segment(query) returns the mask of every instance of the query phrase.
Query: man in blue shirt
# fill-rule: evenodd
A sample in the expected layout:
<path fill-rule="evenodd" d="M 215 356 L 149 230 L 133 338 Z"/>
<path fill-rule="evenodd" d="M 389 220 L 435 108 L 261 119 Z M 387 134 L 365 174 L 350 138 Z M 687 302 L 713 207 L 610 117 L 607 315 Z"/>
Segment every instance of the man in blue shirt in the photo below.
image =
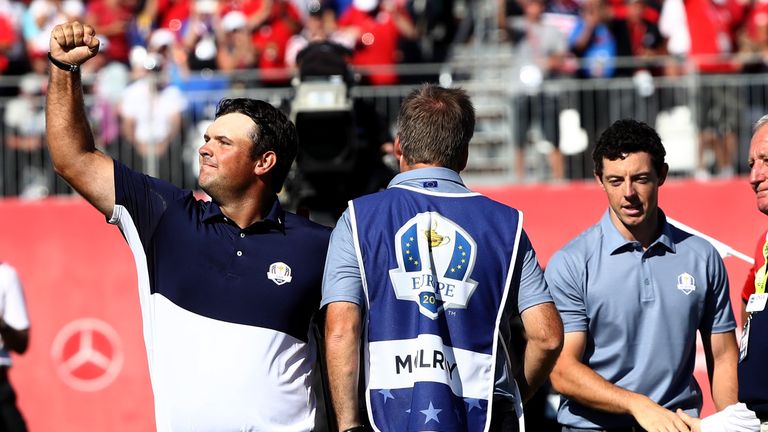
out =
<path fill-rule="evenodd" d="M 425 85 L 408 95 L 400 109 L 398 133 L 394 144 L 401 171 L 384 191 L 351 201 L 332 234 L 324 276 L 322 305 L 327 307 L 326 354 L 332 400 L 340 431 L 366 430 L 366 423 L 380 431 L 426 430 L 517 431 L 522 417 L 522 403 L 546 378 L 558 354 L 562 340 L 562 326 L 529 241 L 522 228 L 522 213 L 466 189 L 458 173 L 466 166 L 474 124 L 474 109 L 465 91 Z M 524 355 L 510 352 L 511 320 L 519 314 L 528 340 Z M 369 415 L 361 414 L 358 408 L 358 381 L 361 374 L 360 353 L 362 339 L 364 355 L 365 398 Z M 519 372 L 512 366 L 511 358 L 524 358 Z"/>
<path fill-rule="evenodd" d="M 98 52 L 99 42 L 92 27 L 71 22 L 54 28 L 50 43 L 51 75 L 47 105 L 47 139 L 55 169 L 64 179 L 121 230 L 133 252 L 136 263 L 145 340 L 154 395 L 157 430 L 254 431 L 311 431 L 314 427 L 315 405 L 311 384 L 315 353 L 309 333 L 310 320 L 320 301 L 320 283 L 330 230 L 282 210 L 277 197 L 297 151 L 296 130 L 284 115 L 267 103 L 250 99 L 227 99 L 220 101 L 214 122 L 206 130 L 200 156 L 199 186 L 212 198 L 211 202 L 198 201 L 191 192 L 131 170 L 95 149 L 84 110 L 79 66 Z"/>
<path fill-rule="evenodd" d="M 697 415 L 702 405 L 701 391 L 693 376 L 696 351 L 696 331 L 700 333 L 704 347 L 715 406 L 720 410 L 735 402 L 737 347 L 734 334 L 735 323 L 729 300 L 728 281 L 722 259 L 709 243 L 669 224 L 658 205 L 658 192 L 668 173 L 663 145 L 655 131 L 644 123 L 621 119 L 608 128 L 600 138 L 593 153 L 596 179 L 606 193 L 609 208 L 600 221 L 570 242 L 553 256 L 546 269 L 546 279 L 564 322 L 565 332 L 564 348 L 551 375 L 553 387 L 563 395 L 557 418 L 565 431 L 621 430 L 688 431 L 687 427 L 675 413 L 678 408 Z"/>

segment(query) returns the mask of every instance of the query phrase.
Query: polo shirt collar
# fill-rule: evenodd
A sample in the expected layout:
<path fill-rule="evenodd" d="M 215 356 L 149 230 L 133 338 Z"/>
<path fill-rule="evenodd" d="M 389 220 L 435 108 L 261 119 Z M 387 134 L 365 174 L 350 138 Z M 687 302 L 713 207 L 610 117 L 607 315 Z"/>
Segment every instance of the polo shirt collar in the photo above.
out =
<path fill-rule="evenodd" d="M 664 213 L 660 208 L 659 211 L 660 222 L 663 226 L 662 231 L 660 236 L 655 243 L 662 245 L 667 248 L 670 252 L 675 253 L 676 249 L 671 225 L 667 221 L 666 215 Z"/>
<path fill-rule="evenodd" d="M 443 167 L 427 167 L 425 168 L 420 168 L 399 173 L 389 183 L 388 188 L 397 185 L 412 181 L 425 180 L 440 180 L 453 182 L 461 186 L 466 187 L 463 182 L 459 174 L 455 171 L 451 169 Z"/>
<path fill-rule="evenodd" d="M 285 213 L 280 204 L 279 200 L 275 195 L 272 207 L 264 219 L 258 221 L 245 229 L 251 229 L 256 227 L 265 225 L 276 228 L 282 231 L 285 231 Z M 216 202 L 211 201 L 204 211 L 202 219 L 205 223 L 220 221 L 227 219 Z"/>
<path fill-rule="evenodd" d="M 608 251 L 612 254 L 619 253 L 628 250 L 632 250 L 626 246 L 638 242 L 626 240 L 614 225 L 610 216 L 610 209 L 607 209 L 601 219 L 599 224 L 603 233 L 605 244 Z M 658 212 L 662 228 L 661 233 L 657 239 L 652 243 L 648 249 L 652 249 L 658 247 L 663 247 L 675 254 L 676 249 L 673 241 L 673 237 L 671 227 L 667 220 L 663 211 L 659 207 Z"/>

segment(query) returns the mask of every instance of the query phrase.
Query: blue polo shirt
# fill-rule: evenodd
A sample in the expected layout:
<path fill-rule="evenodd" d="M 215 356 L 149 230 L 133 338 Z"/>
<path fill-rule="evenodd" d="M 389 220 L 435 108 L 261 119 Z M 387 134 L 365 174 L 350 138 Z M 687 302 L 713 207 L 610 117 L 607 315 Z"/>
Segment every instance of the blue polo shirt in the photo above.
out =
<path fill-rule="evenodd" d="M 342 215 L 332 233 L 323 280 L 323 291 L 321 307 L 333 302 L 341 301 L 354 303 L 364 308 L 366 303 L 353 237 L 348 208 Z M 510 292 L 500 330 L 501 336 L 505 341 L 509 341 L 511 332 L 510 321 L 519 312 L 542 303 L 552 302 L 541 268 L 538 263 L 535 252 L 523 229 L 519 243 L 514 275 L 520 279 L 518 292 Z M 439 193 L 466 193 L 470 191 L 463 183 L 458 173 L 448 168 L 422 168 L 398 174 L 390 183 L 388 187 L 399 185 L 428 190 Z M 506 355 L 501 355 L 497 358 L 496 377 L 496 394 L 510 397 L 514 395 L 514 383 L 510 375 L 510 366 L 506 361 Z M 471 207 L 465 211 L 472 212 Z"/>
<path fill-rule="evenodd" d="M 729 299 L 727 274 L 718 252 L 706 241 L 667 223 L 664 214 L 660 211 L 663 229 L 661 235 L 645 252 L 639 243 L 625 240 L 613 224 L 608 210 L 598 223 L 588 229 L 566 245 L 552 257 L 546 269 L 546 279 L 563 320 L 565 332 L 586 332 L 586 345 L 582 362 L 610 382 L 631 391 L 643 394 L 670 410 L 680 408 L 697 417 L 702 404 L 701 390 L 693 376 L 696 352 L 696 330 L 705 333 L 721 333 L 734 330 L 735 323 Z M 633 417 L 606 413 L 588 408 L 562 397 L 557 419 L 561 424 L 578 428 L 605 428 L 634 426 Z"/>
<path fill-rule="evenodd" d="M 225 217 L 216 203 L 197 200 L 191 192 L 131 170 L 115 161 L 116 204 L 110 222 L 119 226 L 134 254 L 137 270 L 145 340 L 154 395 L 157 430 L 268 430 L 307 431 L 313 427 L 315 402 L 311 395 L 311 374 L 315 358 L 313 342 L 308 336 L 309 322 L 319 303 L 321 278 L 330 230 L 282 210 L 276 198 L 273 207 L 263 220 L 243 229 Z"/>

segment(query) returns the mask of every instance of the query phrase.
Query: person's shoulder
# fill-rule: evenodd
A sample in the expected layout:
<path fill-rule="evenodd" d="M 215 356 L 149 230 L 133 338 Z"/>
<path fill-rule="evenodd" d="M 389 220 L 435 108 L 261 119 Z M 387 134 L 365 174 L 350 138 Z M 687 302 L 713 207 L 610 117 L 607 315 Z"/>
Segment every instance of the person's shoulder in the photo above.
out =
<path fill-rule="evenodd" d="M 603 231 L 601 226 L 599 223 L 593 225 L 581 232 L 575 237 L 566 243 L 558 252 L 560 252 L 571 255 L 590 255 L 596 251 L 603 237 Z"/>
<path fill-rule="evenodd" d="M 672 224 L 668 224 L 671 239 L 678 253 L 691 253 L 704 258 L 715 255 L 720 256 L 719 252 L 714 245 L 707 240 Z"/>
<path fill-rule="evenodd" d="M 332 229 L 329 227 L 312 221 L 306 217 L 297 215 L 294 213 L 285 211 L 285 220 L 286 228 L 300 232 L 301 236 L 307 240 L 318 240 L 327 242 L 330 237 Z"/>
<path fill-rule="evenodd" d="M 14 267 L 7 263 L 0 261 L 0 283 L 2 283 L 14 279 L 18 278 L 16 270 Z"/>
<path fill-rule="evenodd" d="M 403 194 L 405 190 L 400 188 L 390 188 L 364 195 L 363 195 L 352 200 L 353 203 L 358 204 L 362 204 L 381 203 L 389 199 L 394 199 L 395 196 L 399 194 Z"/>
<path fill-rule="evenodd" d="M 140 171 L 133 169 L 118 159 L 113 159 L 114 175 L 116 183 L 115 186 L 117 190 L 123 187 L 132 187 L 136 189 L 145 189 L 160 197 L 161 195 L 166 202 L 170 200 L 176 201 L 181 200 L 189 201 L 202 200 L 208 200 L 208 196 L 203 193 L 196 194 L 191 189 L 184 189 L 166 180 L 150 176 Z"/>
<path fill-rule="evenodd" d="M 496 200 L 482 193 L 469 191 L 468 193 L 475 194 L 476 199 L 481 200 L 486 202 L 490 205 L 500 209 L 507 209 L 522 212 L 521 210 L 509 205 L 502 202 Z"/>
<path fill-rule="evenodd" d="M 546 271 L 552 271 L 564 266 L 573 267 L 573 266 L 584 267 L 600 252 L 603 235 L 602 230 L 599 223 L 588 228 L 569 241 L 555 252 L 549 260 L 546 267 Z"/>
<path fill-rule="evenodd" d="M 485 206 L 483 209 L 483 214 L 488 215 L 493 214 L 497 217 L 507 217 L 511 215 L 518 218 L 524 217 L 525 213 L 523 210 L 498 201 L 478 192 L 474 197 L 469 197 L 477 201 L 472 201 L 472 208 L 476 208 L 474 204 L 479 204 Z"/>

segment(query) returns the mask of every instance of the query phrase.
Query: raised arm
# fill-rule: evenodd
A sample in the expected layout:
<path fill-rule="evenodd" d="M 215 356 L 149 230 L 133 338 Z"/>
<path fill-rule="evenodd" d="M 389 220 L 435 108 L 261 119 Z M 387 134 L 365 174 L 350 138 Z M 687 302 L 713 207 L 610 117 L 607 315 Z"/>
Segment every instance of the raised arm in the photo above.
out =
<path fill-rule="evenodd" d="M 586 345 L 586 334 L 582 332 L 567 332 L 565 336 L 564 347 L 550 377 L 554 389 L 563 395 L 586 406 L 603 411 L 620 414 L 630 414 L 646 430 L 650 432 L 661 431 L 689 431 L 687 425 L 673 412 L 662 407 L 646 396 L 625 389 L 610 383 L 581 361 Z"/>
<path fill-rule="evenodd" d="M 55 171 L 96 208 L 107 217 L 111 216 L 115 202 L 114 171 L 112 159 L 95 148 L 93 136 L 85 111 L 80 72 L 65 70 L 53 64 L 50 68 L 50 78 L 46 103 L 46 136 L 49 150 Z M 71 65 L 81 65 L 96 54 L 99 48 L 99 41 L 95 36 L 95 31 L 91 26 L 73 22 L 56 26 L 51 33 L 50 44 L 50 54 L 55 60 Z"/>

